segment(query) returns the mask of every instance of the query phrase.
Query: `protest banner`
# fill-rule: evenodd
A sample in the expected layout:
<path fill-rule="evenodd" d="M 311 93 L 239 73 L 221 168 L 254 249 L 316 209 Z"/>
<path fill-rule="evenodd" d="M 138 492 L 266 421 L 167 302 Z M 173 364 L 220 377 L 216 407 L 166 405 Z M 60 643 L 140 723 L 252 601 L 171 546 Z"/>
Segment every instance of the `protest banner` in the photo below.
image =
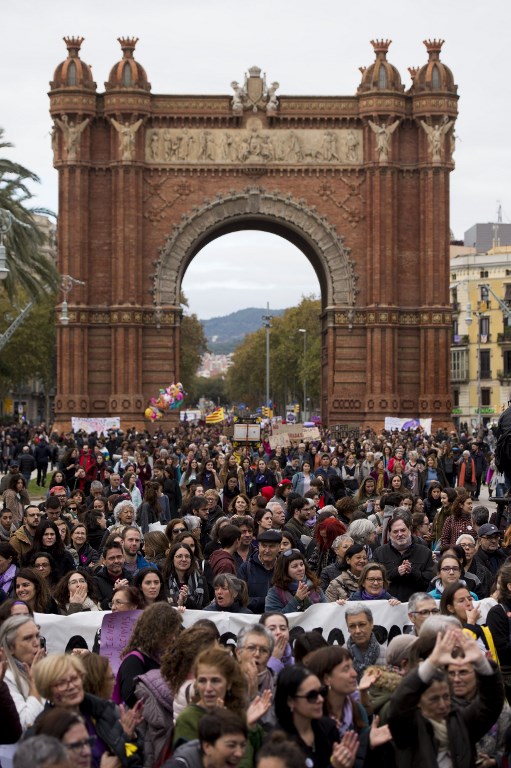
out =
<path fill-rule="evenodd" d="M 426 434 L 431 434 L 432 418 L 424 419 L 408 419 L 393 417 L 385 417 L 385 430 L 389 431 L 396 430 L 406 430 L 410 429 L 415 430 L 420 427 L 424 430 Z"/>
<path fill-rule="evenodd" d="M 120 417 L 96 418 L 76 417 L 72 417 L 71 421 L 72 425 L 72 429 L 76 432 L 80 430 L 84 431 L 88 434 L 96 431 L 98 435 L 102 433 L 106 435 L 109 429 L 120 429 Z"/>
<path fill-rule="evenodd" d="M 135 624 L 142 611 L 138 610 L 134 611 L 127 611 L 103 613 L 103 619 L 101 625 L 101 634 L 100 655 L 105 656 L 109 659 L 114 674 L 116 675 L 121 662 L 120 653 L 128 642 Z"/>
<path fill-rule="evenodd" d="M 70 637 L 74 635 L 82 635 L 88 644 L 89 649 L 92 649 L 96 633 L 107 615 L 123 617 L 124 613 L 108 614 L 104 612 L 93 611 L 65 616 L 58 616 L 46 614 L 36 614 L 36 623 L 40 625 L 41 634 L 46 638 L 48 653 L 63 652 Z M 322 633 L 324 638 L 330 643 L 343 644 L 347 641 L 348 635 L 345 617 L 345 606 L 340 606 L 335 603 L 314 604 L 303 613 L 293 613 L 287 614 L 290 626 L 292 639 L 303 632 L 315 630 Z M 376 635 L 379 642 L 384 645 L 395 636 L 413 632 L 407 613 L 407 602 L 391 607 L 387 601 L 365 601 L 364 605 L 369 607 L 373 614 Z M 213 620 L 222 636 L 223 642 L 233 642 L 242 627 L 259 622 L 259 615 L 222 612 L 208 612 L 192 610 L 185 610 L 183 614 L 183 626 L 188 627 L 200 619 L 207 618 Z M 118 646 L 116 651 L 108 650 L 115 661 L 126 642 L 126 631 L 117 633 L 114 628 L 113 634 L 109 635 L 108 642 Z M 478 623 L 483 623 L 490 608 L 497 603 L 492 599 L 488 598 L 476 603 L 482 614 Z M 100 652 L 103 654 L 103 632 Z M 132 612 L 136 619 L 139 612 Z"/>

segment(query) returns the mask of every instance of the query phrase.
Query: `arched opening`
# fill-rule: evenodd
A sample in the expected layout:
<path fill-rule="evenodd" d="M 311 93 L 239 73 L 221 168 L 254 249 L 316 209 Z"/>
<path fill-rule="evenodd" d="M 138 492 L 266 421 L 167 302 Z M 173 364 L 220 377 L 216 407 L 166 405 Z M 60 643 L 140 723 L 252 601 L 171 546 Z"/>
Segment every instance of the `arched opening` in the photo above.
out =
<path fill-rule="evenodd" d="M 206 244 L 192 260 L 183 279 L 181 289 L 187 301 L 181 326 L 181 345 L 193 343 L 194 315 L 202 322 L 208 346 L 192 390 L 195 397 L 208 397 L 215 403 L 224 396 L 226 402 L 243 403 L 251 409 L 266 405 L 266 373 L 265 316 L 272 316 L 269 340 L 269 399 L 281 415 L 288 411 L 287 406 L 293 403 L 309 415 L 320 413 L 321 311 L 320 284 L 313 267 L 302 251 L 284 237 L 263 230 L 243 230 L 220 236 Z M 184 362 L 181 349 L 181 369 L 186 368 L 190 360 L 189 351 Z"/>

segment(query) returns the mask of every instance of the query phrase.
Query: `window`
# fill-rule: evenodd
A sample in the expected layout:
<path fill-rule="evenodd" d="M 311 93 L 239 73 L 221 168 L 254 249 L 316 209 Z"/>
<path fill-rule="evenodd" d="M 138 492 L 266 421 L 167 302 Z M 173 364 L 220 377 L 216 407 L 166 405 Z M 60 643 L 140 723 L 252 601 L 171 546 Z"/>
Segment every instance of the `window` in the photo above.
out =
<path fill-rule="evenodd" d="M 511 376 L 511 350 L 505 350 L 503 353 L 503 372 L 504 376 Z"/>
<path fill-rule="evenodd" d="M 491 389 L 487 388 L 482 388 L 481 391 L 481 405 L 486 407 L 491 405 Z"/>
<path fill-rule="evenodd" d="M 455 407 L 459 407 L 459 399 L 460 393 L 458 389 L 454 389 L 453 392 L 453 406 Z"/>
<path fill-rule="evenodd" d="M 487 316 L 483 316 L 479 318 L 479 326 L 480 342 L 484 343 L 488 342 L 490 338 L 490 318 Z"/>
<path fill-rule="evenodd" d="M 67 85 L 71 86 L 75 86 L 77 83 L 77 78 L 76 65 L 74 61 L 71 61 L 68 68 L 67 73 Z"/>
<path fill-rule="evenodd" d="M 440 79 L 440 75 L 439 70 L 436 64 L 433 66 L 432 75 L 432 88 L 435 89 L 439 89 L 441 84 Z"/>
<path fill-rule="evenodd" d="M 468 363 L 468 349 L 455 349 L 451 351 L 451 378 L 453 382 L 458 381 L 467 381 L 469 372 Z"/>
<path fill-rule="evenodd" d="M 480 278 L 488 278 L 489 275 L 488 270 L 481 270 L 480 273 Z"/>
<path fill-rule="evenodd" d="M 385 66 L 381 63 L 379 68 L 378 75 L 378 87 L 381 89 L 386 89 L 387 87 L 387 72 Z"/>
<path fill-rule="evenodd" d="M 479 358 L 479 367 L 480 379 L 491 379 L 491 369 L 490 350 L 481 350 Z"/>
<path fill-rule="evenodd" d="M 132 84 L 131 68 L 129 62 L 125 62 L 122 73 L 122 85 L 127 86 L 131 86 Z"/>

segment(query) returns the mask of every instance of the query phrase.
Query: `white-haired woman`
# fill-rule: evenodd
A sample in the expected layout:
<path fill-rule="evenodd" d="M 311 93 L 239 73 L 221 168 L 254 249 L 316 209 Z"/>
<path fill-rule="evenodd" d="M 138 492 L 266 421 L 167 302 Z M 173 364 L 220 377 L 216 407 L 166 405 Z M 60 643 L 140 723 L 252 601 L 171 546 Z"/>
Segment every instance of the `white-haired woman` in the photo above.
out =
<path fill-rule="evenodd" d="M 5 680 L 17 710 L 22 728 L 25 729 L 31 726 L 44 707 L 44 702 L 33 681 L 33 671 L 38 662 L 45 656 L 45 651 L 41 646 L 41 641 L 38 627 L 31 616 L 23 615 L 15 615 L 4 621 L 0 628 L 0 647 L 6 667 Z"/>
<path fill-rule="evenodd" d="M 361 544 L 365 548 L 368 560 L 371 561 L 373 549 L 376 541 L 376 527 L 370 520 L 364 519 L 360 519 L 351 522 L 348 528 L 348 535 L 353 539 L 354 543 Z"/>

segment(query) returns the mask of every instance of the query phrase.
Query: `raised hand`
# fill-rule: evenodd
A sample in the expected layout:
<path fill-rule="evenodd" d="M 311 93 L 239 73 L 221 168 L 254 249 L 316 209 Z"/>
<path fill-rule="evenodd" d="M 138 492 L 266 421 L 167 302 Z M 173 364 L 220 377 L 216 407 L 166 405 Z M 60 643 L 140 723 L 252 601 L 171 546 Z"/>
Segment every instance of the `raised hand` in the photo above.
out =
<path fill-rule="evenodd" d="M 362 692 L 370 689 L 373 684 L 379 679 L 381 675 L 383 670 L 377 669 L 372 668 L 365 671 L 360 680 L 358 688 L 360 692 Z"/>
<path fill-rule="evenodd" d="M 352 768 L 356 759 L 359 742 L 357 734 L 353 731 L 349 731 L 344 734 L 341 742 L 334 744 L 330 761 L 334 768 Z"/>
<path fill-rule="evenodd" d="M 379 717 L 375 715 L 370 729 L 369 740 L 371 748 L 374 748 L 388 742 L 392 739 L 392 735 L 388 726 L 388 725 L 379 726 Z"/>
<path fill-rule="evenodd" d="M 271 690 L 267 689 L 263 691 L 263 693 L 251 701 L 247 709 L 246 718 L 248 728 L 253 727 L 257 722 L 260 719 L 264 716 L 271 706 L 272 702 L 272 694 Z"/>

